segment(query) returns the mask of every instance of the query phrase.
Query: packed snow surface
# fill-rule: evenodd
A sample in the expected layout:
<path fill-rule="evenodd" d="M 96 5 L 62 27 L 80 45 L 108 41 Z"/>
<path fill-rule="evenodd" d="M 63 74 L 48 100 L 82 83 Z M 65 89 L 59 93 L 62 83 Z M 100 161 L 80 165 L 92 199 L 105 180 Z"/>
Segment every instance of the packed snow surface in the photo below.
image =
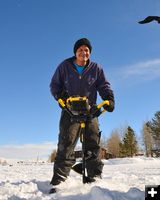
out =
<path fill-rule="evenodd" d="M 48 194 L 51 187 L 49 183 L 52 176 L 53 164 L 45 162 L 31 162 L 27 161 L 23 162 L 19 162 L 11 160 L 7 161 L 8 164 L 0 165 L 0 200 L 49 200 L 53 199 L 58 200 L 144 200 L 145 196 L 144 189 L 145 191 L 145 185 L 156 185 L 160 184 L 160 158 L 154 158 L 136 157 L 134 158 L 112 159 L 108 160 L 104 160 L 103 179 L 99 180 L 91 184 L 82 184 L 82 177 L 78 174 L 73 171 L 71 171 L 70 175 L 66 181 L 59 186 L 56 194 Z"/>

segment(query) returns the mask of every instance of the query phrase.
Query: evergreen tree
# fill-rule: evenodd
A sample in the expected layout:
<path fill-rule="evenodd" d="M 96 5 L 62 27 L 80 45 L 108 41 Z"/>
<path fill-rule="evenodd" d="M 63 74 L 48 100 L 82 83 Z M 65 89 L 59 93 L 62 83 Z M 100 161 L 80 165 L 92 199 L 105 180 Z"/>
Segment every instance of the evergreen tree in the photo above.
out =
<path fill-rule="evenodd" d="M 126 131 L 125 135 L 122 142 L 120 144 L 120 153 L 121 157 L 125 157 L 125 156 L 129 157 L 133 157 L 134 154 L 137 153 L 138 150 L 136 138 L 134 131 L 129 125 Z"/>
<path fill-rule="evenodd" d="M 154 140 L 154 144 L 156 149 L 160 149 L 160 111 L 156 112 L 154 117 L 151 121 L 150 124 L 152 131 L 152 135 Z"/>
<path fill-rule="evenodd" d="M 126 153 L 127 155 L 125 147 L 123 142 L 120 142 L 119 145 L 120 150 L 119 153 L 120 157 L 126 157 Z"/>

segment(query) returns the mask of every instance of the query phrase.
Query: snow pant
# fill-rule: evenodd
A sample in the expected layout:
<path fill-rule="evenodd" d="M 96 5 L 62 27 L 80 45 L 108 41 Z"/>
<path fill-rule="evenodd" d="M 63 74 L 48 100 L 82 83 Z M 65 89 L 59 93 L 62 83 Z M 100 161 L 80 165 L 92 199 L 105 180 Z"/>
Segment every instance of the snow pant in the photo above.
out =
<path fill-rule="evenodd" d="M 80 123 L 72 121 L 70 116 L 69 115 L 66 111 L 62 111 L 60 122 L 60 131 L 59 136 L 58 147 L 56 156 L 54 164 L 53 176 L 51 182 L 52 185 L 56 185 L 65 180 L 69 174 L 72 166 L 74 165 L 76 161 L 75 158 L 74 149 L 78 141 L 80 134 Z M 102 172 L 103 164 L 100 158 L 100 145 L 99 147 L 100 139 L 100 134 L 101 132 L 99 130 L 98 117 L 86 122 L 85 135 L 85 154 L 87 158 L 86 161 L 86 169 L 87 167 L 88 176 L 94 178 L 92 177 L 100 176 Z"/>

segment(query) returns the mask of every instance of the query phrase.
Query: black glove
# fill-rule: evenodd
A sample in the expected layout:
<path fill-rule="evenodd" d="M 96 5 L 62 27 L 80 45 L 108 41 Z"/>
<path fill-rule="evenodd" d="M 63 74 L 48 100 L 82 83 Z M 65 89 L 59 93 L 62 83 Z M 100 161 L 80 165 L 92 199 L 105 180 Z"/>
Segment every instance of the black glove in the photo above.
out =
<path fill-rule="evenodd" d="M 65 109 L 64 108 L 58 101 L 58 103 L 61 109 Z M 63 99 L 62 98 L 62 100 L 63 100 Z M 65 101 L 64 102 L 65 104 Z"/>
<path fill-rule="evenodd" d="M 103 107 L 106 111 L 111 112 L 114 110 L 114 102 L 111 100 L 109 100 L 109 105 L 105 104 Z"/>
<path fill-rule="evenodd" d="M 101 109 L 97 108 L 97 105 L 95 104 L 91 107 L 90 112 L 90 114 L 94 117 L 92 118 L 97 117 L 99 117 L 100 116 L 102 112 L 101 113 Z"/>
<path fill-rule="evenodd" d="M 68 93 L 64 90 L 62 92 L 57 94 L 58 95 L 55 95 L 56 100 L 59 101 L 57 100 L 62 99 L 64 102 L 65 104 L 68 97 L 69 99 L 69 97 Z M 63 110 L 64 107 L 59 103 L 60 108 L 62 108 Z"/>

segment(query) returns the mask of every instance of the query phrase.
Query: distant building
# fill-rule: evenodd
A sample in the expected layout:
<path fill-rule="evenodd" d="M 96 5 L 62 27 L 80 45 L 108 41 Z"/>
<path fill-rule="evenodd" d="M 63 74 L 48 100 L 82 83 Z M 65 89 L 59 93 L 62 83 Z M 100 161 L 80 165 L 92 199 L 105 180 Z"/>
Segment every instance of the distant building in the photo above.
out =
<path fill-rule="evenodd" d="M 101 151 L 100 149 L 101 153 L 101 159 L 108 159 L 116 157 L 106 149 L 108 148 L 101 147 Z"/>
<path fill-rule="evenodd" d="M 144 156 L 146 154 L 142 151 L 138 151 L 135 155 L 136 156 Z"/>

